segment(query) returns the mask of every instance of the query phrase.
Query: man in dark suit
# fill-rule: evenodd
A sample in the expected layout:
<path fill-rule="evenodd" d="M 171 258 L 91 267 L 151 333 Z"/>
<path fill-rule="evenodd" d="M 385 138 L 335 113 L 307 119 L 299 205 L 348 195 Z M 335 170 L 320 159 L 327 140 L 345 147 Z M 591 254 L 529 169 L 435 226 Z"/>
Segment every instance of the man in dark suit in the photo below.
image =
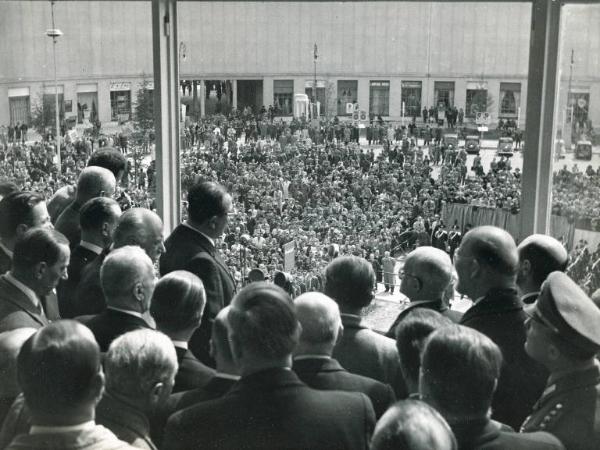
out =
<path fill-rule="evenodd" d="M 103 365 L 106 377 L 106 388 L 101 399 L 96 408 L 96 422 L 112 431 L 118 438 L 139 449 L 156 450 L 156 447 L 150 436 L 150 426 L 149 417 L 153 414 L 164 404 L 172 389 L 177 368 L 177 359 L 171 340 L 161 333 L 146 328 L 126 333 L 114 340 L 105 356 Z"/>
<path fill-rule="evenodd" d="M 80 173 L 77 186 L 76 197 L 59 216 L 55 224 L 56 229 L 65 235 L 70 242 L 71 249 L 78 245 L 81 239 L 80 216 L 80 210 L 84 203 L 96 197 L 112 197 L 116 188 L 116 182 L 115 177 L 110 170 L 96 166 L 87 167 Z"/>
<path fill-rule="evenodd" d="M 344 332 L 334 349 L 332 356 L 349 372 L 368 377 L 392 386 L 397 398 L 405 398 L 407 394 L 400 370 L 398 355 L 394 340 L 377 333 L 370 329 L 362 322 L 361 315 L 362 309 L 368 306 L 374 297 L 375 277 L 371 264 L 365 259 L 353 256 L 341 256 L 330 262 L 325 271 L 325 284 L 324 293 L 339 304 Z"/>
<path fill-rule="evenodd" d="M 458 277 L 456 289 L 473 300 L 473 306 L 465 312 L 460 323 L 477 330 L 489 337 L 502 350 L 503 362 L 502 371 L 492 406 L 493 418 L 514 428 L 518 428 L 543 390 L 548 375 L 546 370 L 527 355 L 524 349 L 526 334 L 525 322 L 527 318 L 518 295 L 515 282 L 518 268 L 518 254 L 514 240 L 505 230 L 491 226 L 481 226 L 473 229 L 467 233 L 455 255 L 454 263 Z"/>
<path fill-rule="evenodd" d="M 518 246 L 519 262 L 519 269 L 517 275 L 517 284 L 520 293 L 522 302 L 526 304 L 531 304 L 535 302 L 539 294 L 543 282 L 550 273 L 556 271 L 565 271 L 568 264 L 568 252 L 560 242 L 551 236 L 540 234 L 533 234 L 524 239 Z"/>
<path fill-rule="evenodd" d="M 299 295 L 294 302 L 297 317 L 302 327 L 302 331 L 299 342 L 294 352 L 294 358 L 293 369 L 301 380 L 311 387 L 320 390 L 338 390 L 356 392 L 362 392 L 370 398 L 377 418 L 381 417 L 386 410 L 395 400 L 394 392 L 390 386 L 369 378 L 347 372 L 331 355 L 334 347 L 343 332 L 338 305 L 326 295 L 316 292 Z"/>
<path fill-rule="evenodd" d="M 155 285 L 156 279 L 152 262 L 146 253 L 138 246 L 125 246 L 111 251 L 103 262 L 100 274 L 101 285 L 106 297 L 107 308 L 100 314 L 93 316 L 81 317 L 80 320 L 93 332 L 102 352 L 106 352 L 112 341 L 119 336 L 130 331 L 146 328 L 151 328 L 147 320 L 152 293 Z"/>
<path fill-rule="evenodd" d="M 600 448 L 600 424 L 598 420 L 598 412 L 600 408 L 600 366 L 596 357 L 600 350 L 600 309 L 581 289 L 578 285 L 565 274 L 559 271 L 549 274 L 543 285 L 537 302 L 527 308 L 529 319 L 525 349 L 530 356 L 545 366 L 551 372 L 546 388 L 522 427 L 525 432 L 544 430 L 558 437 L 567 449 L 583 450 Z"/>
<path fill-rule="evenodd" d="M 228 314 L 230 342 L 234 359 L 243 376 L 229 393 L 218 399 L 198 404 L 175 414 L 170 418 L 165 433 L 163 449 L 217 448 L 222 449 L 262 449 L 271 447 L 290 449 L 366 449 L 374 422 L 374 413 L 369 399 L 364 394 L 333 391 L 316 391 L 303 384 L 291 370 L 293 349 L 297 343 L 300 331 L 291 299 L 287 293 L 273 284 L 258 282 L 246 286 L 234 299 Z"/>
<path fill-rule="evenodd" d="M 68 279 L 58 284 L 57 292 L 61 318 L 72 318 L 77 315 L 74 310 L 74 298 L 77 286 L 81 280 L 83 270 L 99 255 L 111 245 L 113 233 L 121 213 L 121 209 L 115 200 L 105 197 L 97 197 L 90 200 L 83 205 L 80 212 L 81 240 L 72 250 L 68 271 L 69 275 Z"/>
<path fill-rule="evenodd" d="M 4 197 L 0 202 L 0 246 L 0 274 L 6 273 L 11 267 L 13 252 L 16 240 L 26 232 L 29 228 L 38 227 L 53 228 L 51 223 L 43 196 L 35 192 L 23 191 L 16 191 Z"/>
<path fill-rule="evenodd" d="M 70 254 L 67 239 L 61 234 L 51 229 L 39 228 L 31 228 L 15 242 L 12 270 L 0 276 L 0 332 L 23 327 L 39 328 L 46 325 L 52 320 L 46 312 L 47 297 L 53 295 L 53 291 L 61 278 L 66 280 Z"/>
<path fill-rule="evenodd" d="M 160 260 L 160 275 L 176 270 L 187 270 L 198 276 L 203 282 L 207 298 L 207 303 L 200 328 L 195 332 L 190 341 L 190 349 L 199 360 L 206 364 L 215 365 L 209 354 L 209 344 L 212 322 L 218 311 L 230 303 L 236 288 L 235 281 L 224 261 L 220 258 L 214 242 L 222 236 L 227 226 L 229 214 L 233 211 L 232 199 L 222 186 L 213 182 L 204 181 L 193 186 L 188 193 L 188 220 L 176 227 L 165 243 L 166 251 Z"/>
<path fill-rule="evenodd" d="M 179 367 L 175 379 L 175 385 L 172 392 L 186 391 L 205 385 L 214 375 L 214 370 L 199 362 L 188 349 L 188 342 L 193 333 L 199 327 L 206 300 L 206 296 L 202 282 L 198 277 L 187 271 L 178 270 L 169 273 L 161 278 L 156 285 L 152 296 L 150 314 L 156 322 L 157 329 L 165 334 L 171 339 L 176 350 Z"/>
<path fill-rule="evenodd" d="M 549 433 L 538 433 L 520 434 L 506 426 L 489 418 L 491 403 L 501 370 L 502 356 L 500 349 L 487 337 L 478 331 L 458 325 L 448 325 L 433 332 L 428 339 L 422 354 L 419 388 L 421 398 L 437 410 L 446 420 L 452 429 L 457 440 L 459 449 L 540 450 L 563 449 L 561 442 Z"/>
<path fill-rule="evenodd" d="M 113 248 L 118 248 L 129 245 L 135 245 L 141 247 L 151 259 L 154 265 L 165 249 L 163 242 L 163 223 L 159 216 L 154 212 L 144 208 L 132 208 L 123 213 L 119 218 L 113 234 Z M 74 314 L 78 316 L 96 314 L 104 311 L 106 304 L 105 296 L 100 283 L 100 269 L 104 260 L 109 253 L 110 249 L 106 249 L 85 267 L 75 293 L 73 305 Z"/>
<path fill-rule="evenodd" d="M 459 312 L 451 310 L 444 299 L 444 294 L 451 284 L 453 268 L 452 263 L 447 253 L 439 249 L 429 246 L 422 246 L 414 250 L 407 255 L 402 269 L 399 274 L 401 281 L 400 292 L 410 299 L 411 304 L 400 313 L 385 336 L 395 339 L 396 335 L 395 330 L 399 322 L 412 310 L 416 308 L 424 308 L 431 309 L 440 313 L 457 324 L 463 315 Z"/>

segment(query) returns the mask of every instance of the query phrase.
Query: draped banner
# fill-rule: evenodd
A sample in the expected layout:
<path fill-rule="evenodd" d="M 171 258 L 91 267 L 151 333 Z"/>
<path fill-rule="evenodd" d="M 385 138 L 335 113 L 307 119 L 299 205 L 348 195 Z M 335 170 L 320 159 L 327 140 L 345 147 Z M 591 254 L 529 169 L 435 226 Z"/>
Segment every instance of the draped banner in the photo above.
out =
<path fill-rule="evenodd" d="M 519 242 L 525 237 L 520 235 L 520 215 L 511 213 L 502 209 L 461 204 L 445 204 L 440 215 L 449 229 L 456 222 L 462 231 L 468 223 L 473 227 L 483 225 L 493 225 L 505 229 Z M 574 224 L 569 223 L 566 217 L 551 215 L 550 235 L 562 241 L 569 250 L 573 247 L 575 232 Z"/>

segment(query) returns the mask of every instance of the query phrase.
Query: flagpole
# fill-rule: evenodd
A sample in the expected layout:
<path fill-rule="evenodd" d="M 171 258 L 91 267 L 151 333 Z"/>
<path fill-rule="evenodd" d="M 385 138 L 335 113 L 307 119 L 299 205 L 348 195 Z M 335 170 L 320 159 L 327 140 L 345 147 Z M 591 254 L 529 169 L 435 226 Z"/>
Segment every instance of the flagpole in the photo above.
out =
<path fill-rule="evenodd" d="M 314 76 L 312 93 L 313 95 L 313 118 L 317 118 L 317 95 L 316 93 L 317 91 L 316 70 L 318 54 L 317 52 L 318 50 L 316 42 L 314 45 Z"/>

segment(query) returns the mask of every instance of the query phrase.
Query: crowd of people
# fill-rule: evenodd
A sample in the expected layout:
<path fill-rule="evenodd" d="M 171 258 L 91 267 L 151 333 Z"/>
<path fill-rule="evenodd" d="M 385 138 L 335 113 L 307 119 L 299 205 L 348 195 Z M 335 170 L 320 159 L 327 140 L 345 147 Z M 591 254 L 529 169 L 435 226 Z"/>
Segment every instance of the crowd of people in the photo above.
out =
<path fill-rule="evenodd" d="M 112 148 L 95 151 L 76 179 L 76 191 L 60 190 L 47 202 L 43 195 L 4 184 L 0 206 L 0 447 L 11 450 L 190 449 L 407 449 L 411 450 L 496 449 L 594 449 L 600 447 L 600 427 L 595 416 L 600 404 L 600 329 L 600 291 L 588 296 L 567 274 L 570 255 L 561 243 L 548 235 L 531 235 L 517 245 L 507 231 L 491 226 L 476 226 L 461 237 L 450 258 L 437 225 L 433 240 L 409 251 L 399 272 L 399 291 L 410 301 L 387 330 L 373 331 L 363 319 L 374 299 L 377 277 L 373 261 L 352 253 L 352 242 L 333 248 L 322 271 L 322 286 L 292 293 L 285 280 L 255 281 L 242 286 L 226 260 L 229 245 L 257 246 L 227 229 L 243 226 L 235 209 L 251 199 L 250 191 L 233 195 L 233 185 L 210 180 L 202 173 L 186 187 L 186 218 L 164 239 L 161 217 L 148 208 L 131 207 L 123 211 L 115 197 L 126 166 L 125 156 Z M 475 301 L 464 314 L 450 307 L 455 291 Z M 359 206 L 366 207 L 374 199 L 357 195 Z M 317 193 L 298 195 L 308 206 Z M 349 158 L 360 169 L 361 157 Z M 332 204 L 337 189 L 329 189 Z"/>

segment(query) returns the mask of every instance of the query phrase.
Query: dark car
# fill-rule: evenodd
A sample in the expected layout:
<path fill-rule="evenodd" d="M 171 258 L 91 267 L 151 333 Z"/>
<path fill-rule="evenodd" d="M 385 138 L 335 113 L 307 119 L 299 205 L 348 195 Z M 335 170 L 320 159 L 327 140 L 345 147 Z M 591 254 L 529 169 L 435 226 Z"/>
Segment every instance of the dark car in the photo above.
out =
<path fill-rule="evenodd" d="M 475 135 L 468 135 L 465 139 L 465 149 L 466 153 L 471 154 L 479 154 L 480 150 L 480 141 L 479 136 Z"/>
<path fill-rule="evenodd" d="M 458 134 L 454 133 L 444 134 L 443 141 L 446 148 L 454 150 L 458 150 L 458 144 L 459 146 L 458 138 Z"/>
<path fill-rule="evenodd" d="M 501 137 L 498 142 L 497 155 L 502 156 L 512 157 L 514 153 L 514 140 L 510 137 Z"/>
<path fill-rule="evenodd" d="M 590 141 L 578 141 L 576 146 L 575 153 L 575 158 L 577 159 L 592 160 L 592 145 Z"/>

